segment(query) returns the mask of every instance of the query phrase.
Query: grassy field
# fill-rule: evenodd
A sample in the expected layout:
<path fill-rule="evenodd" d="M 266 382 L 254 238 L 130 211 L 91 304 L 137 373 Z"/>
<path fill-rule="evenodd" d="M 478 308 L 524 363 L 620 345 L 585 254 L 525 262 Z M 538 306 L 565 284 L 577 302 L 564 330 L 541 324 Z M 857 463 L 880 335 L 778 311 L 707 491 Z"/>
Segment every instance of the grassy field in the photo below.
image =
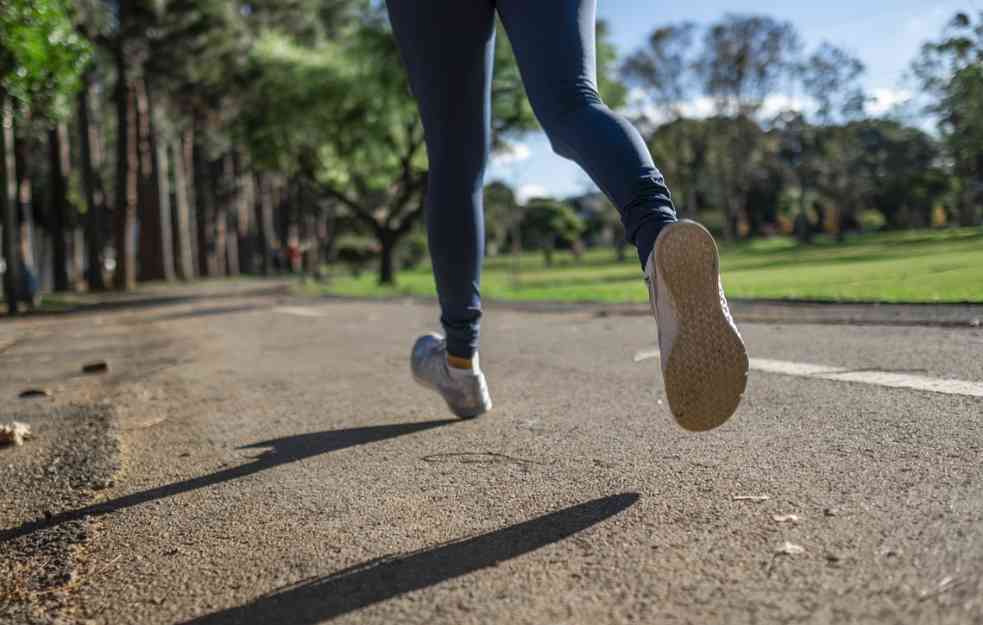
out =
<path fill-rule="evenodd" d="M 983 229 L 975 228 L 856 235 L 841 243 L 820 237 L 813 245 L 802 246 L 790 239 L 778 238 L 720 247 L 723 278 L 729 297 L 753 299 L 800 299 L 830 301 L 927 302 L 983 302 Z M 617 262 L 611 249 L 592 250 L 577 261 L 568 252 L 557 253 L 553 268 L 546 268 L 541 254 L 525 254 L 520 259 L 518 272 L 513 272 L 513 261 L 510 257 L 488 258 L 482 280 L 482 294 L 487 299 L 534 301 L 583 302 L 644 302 L 647 298 L 637 261 L 632 254 L 624 263 Z M 428 264 L 416 269 L 400 272 L 396 288 L 379 287 L 371 271 L 357 278 L 337 272 L 327 284 L 308 283 L 303 289 L 309 293 L 379 297 L 399 295 L 434 295 L 434 286 Z"/>

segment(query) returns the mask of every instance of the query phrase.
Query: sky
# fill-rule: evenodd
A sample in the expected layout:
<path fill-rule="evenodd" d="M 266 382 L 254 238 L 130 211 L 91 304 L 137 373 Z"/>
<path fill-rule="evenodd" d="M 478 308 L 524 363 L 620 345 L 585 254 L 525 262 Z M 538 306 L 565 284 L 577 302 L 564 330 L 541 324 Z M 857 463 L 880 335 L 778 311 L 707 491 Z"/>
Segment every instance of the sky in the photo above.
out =
<path fill-rule="evenodd" d="M 911 93 L 912 85 L 903 80 L 905 72 L 924 41 L 938 37 L 945 24 L 958 11 L 976 12 L 983 9 L 983 0 L 825 0 L 821 2 L 769 2 L 758 0 L 598 0 L 598 17 L 609 21 L 613 43 L 624 57 L 642 46 L 650 32 L 662 24 L 684 21 L 707 24 L 728 13 L 765 15 L 792 22 L 798 30 L 807 52 L 825 41 L 844 48 L 868 66 L 863 82 L 868 91 L 880 100 L 872 105 L 875 111 L 886 111 Z M 495 157 L 488 173 L 488 180 L 504 179 L 518 190 L 521 199 L 544 194 L 563 197 L 595 190 L 589 178 L 573 163 L 553 154 L 544 135 L 539 131 L 522 138 L 512 153 Z M 788 101 L 797 94 L 783 93 L 776 99 Z M 694 102 L 693 108 L 699 109 L 699 103 Z"/>

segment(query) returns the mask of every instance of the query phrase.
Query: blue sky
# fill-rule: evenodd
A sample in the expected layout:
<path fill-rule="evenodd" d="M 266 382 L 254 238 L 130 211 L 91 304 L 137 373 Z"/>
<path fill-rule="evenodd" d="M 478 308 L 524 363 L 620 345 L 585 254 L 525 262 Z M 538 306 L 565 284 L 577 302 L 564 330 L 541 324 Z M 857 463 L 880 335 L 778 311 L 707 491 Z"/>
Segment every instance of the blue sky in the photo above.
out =
<path fill-rule="evenodd" d="M 947 21 L 958 11 L 977 11 L 983 8 L 983 0 L 942 1 L 908 0 L 829 0 L 809 3 L 798 1 L 780 3 L 757 0 L 726 1 L 718 0 L 598 0 L 598 15 L 610 23 L 614 42 L 623 56 L 643 45 L 647 36 L 656 26 L 670 22 L 691 21 L 701 24 L 712 22 L 727 13 L 759 13 L 790 21 L 798 28 L 807 51 L 825 40 L 844 48 L 862 60 L 868 66 L 864 82 L 869 92 L 881 97 L 881 107 L 885 109 L 903 97 L 910 86 L 903 81 L 905 71 L 923 41 L 937 36 Z M 552 154 L 545 138 L 540 132 L 524 137 L 511 157 L 496 158 L 489 172 L 489 179 L 505 179 L 521 190 L 523 196 L 545 193 L 562 196 L 580 193 L 594 188 L 589 179 L 572 163 Z"/>

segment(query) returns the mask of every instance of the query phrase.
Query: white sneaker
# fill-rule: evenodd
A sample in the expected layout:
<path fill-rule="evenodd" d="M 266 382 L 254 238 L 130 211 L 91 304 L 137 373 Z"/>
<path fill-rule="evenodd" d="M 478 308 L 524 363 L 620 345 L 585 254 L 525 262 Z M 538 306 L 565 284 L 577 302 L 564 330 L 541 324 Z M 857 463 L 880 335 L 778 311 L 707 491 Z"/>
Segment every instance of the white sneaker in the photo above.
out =
<path fill-rule="evenodd" d="M 429 334 L 419 338 L 414 345 L 411 355 L 411 371 L 416 382 L 439 393 L 443 398 L 452 412 L 461 419 L 476 418 L 493 408 L 485 377 L 478 366 L 477 354 L 472 370 L 451 370 L 447 363 L 446 341 L 441 335 Z"/>
<path fill-rule="evenodd" d="M 653 313 L 657 321 L 662 371 L 671 412 L 682 427 L 692 431 L 706 431 L 720 426 L 734 414 L 745 390 L 749 366 L 745 345 L 730 313 L 719 276 L 719 257 L 716 244 L 708 231 L 696 222 L 682 221 L 664 227 L 658 238 L 645 270 Z"/>

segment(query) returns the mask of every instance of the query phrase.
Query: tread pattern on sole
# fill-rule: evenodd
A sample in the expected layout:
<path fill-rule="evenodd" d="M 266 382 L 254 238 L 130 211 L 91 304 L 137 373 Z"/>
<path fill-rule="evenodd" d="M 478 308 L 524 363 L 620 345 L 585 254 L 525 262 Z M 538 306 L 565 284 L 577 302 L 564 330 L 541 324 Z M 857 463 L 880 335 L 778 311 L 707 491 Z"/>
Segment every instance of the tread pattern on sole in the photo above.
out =
<path fill-rule="evenodd" d="M 678 423 L 688 431 L 705 431 L 718 427 L 727 421 L 736 410 L 746 389 L 749 362 L 743 340 L 725 316 L 719 290 L 719 256 L 715 242 L 707 230 L 694 222 L 675 224 L 658 243 L 656 258 L 657 268 L 672 296 L 679 329 L 664 369 L 665 386 L 671 410 Z"/>

